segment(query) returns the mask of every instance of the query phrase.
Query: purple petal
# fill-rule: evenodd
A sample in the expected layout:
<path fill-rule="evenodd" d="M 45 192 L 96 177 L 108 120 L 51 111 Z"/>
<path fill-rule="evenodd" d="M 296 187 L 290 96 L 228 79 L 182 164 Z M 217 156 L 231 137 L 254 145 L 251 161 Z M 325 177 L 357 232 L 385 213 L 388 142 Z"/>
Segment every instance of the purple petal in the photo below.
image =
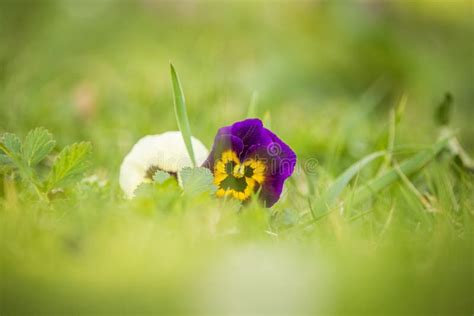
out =
<path fill-rule="evenodd" d="M 220 128 L 217 133 L 216 138 L 221 135 L 231 135 L 232 133 L 232 126 L 227 126 Z"/>
<path fill-rule="evenodd" d="M 270 207 L 274 205 L 279 199 L 281 195 L 285 179 L 281 177 L 275 176 L 268 176 L 260 192 L 260 199 L 262 199 L 265 204 L 265 207 Z"/>
<path fill-rule="evenodd" d="M 268 145 L 252 145 L 246 154 L 245 159 L 253 159 L 258 160 L 264 163 L 267 167 L 266 171 L 268 175 L 277 174 L 279 173 L 279 169 L 281 160 L 278 155 L 273 155 L 269 154 Z"/>
<path fill-rule="evenodd" d="M 296 155 L 289 146 L 279 139 L 276 135 L 265 129 L 272 141 L 268 145 L 251 146 L 247 152 L 246 159 L 253 158 L 264 162 L 267 168 L 264 182 L 261 190 L 260 197 L 265 203 L 266 207 L 271 207 L 280 197 L 285 180 L 293 173 L 296 162 Z"/>
<path fill-rule="evenodd" d="M 219 159 L 224 151 L 230 149 L 234 151 L 238 155 L 240 155 L 244 147 L 244 146 L 241 140 L 233 135 L 225 134 L 220 135 L 218 134 L 214 141 L 213 147 L 209 156 L 203 164 L 202 166 L 207 168 L 213 171 L 214 167 L 215 161 Z"/>
<path fill-rule="evenodd" d="M 267 166 L 267 172 L 272 175 L 280 177 L 284 179 L 288 178 L 293 172 L 297 161 L 296 155 L 289 146 L 284 143 L 273 134 L 275 140 L 266 145 L 253 145 L 248 149 L 244 160 L 251 158 L 263 161 Z"/>
<path fill-rule="evenodd" d="M 231 134 L 241 139 L 244 145 L 243 156 L 252 145 L 262 145 L 271 142 L 271 139 L 263 127 L 261 120 L 257 119 L 245 119 L 247 120 L 240 121 L 233 124 L 231 128 Z"/>
<path fill-rule="evenodd" d="M 279 171 L 280 175 L 286 179 L 288 177 L 293 173 L 297 158 L 293 150 L 285 143 L 272 132 L 264 127 L 265 131 L 272 141 L 273 142 L 267 145 L 267 149 L 268 153 L 272 156 L 278 156 L 280 159 L 280 166 Z"/>

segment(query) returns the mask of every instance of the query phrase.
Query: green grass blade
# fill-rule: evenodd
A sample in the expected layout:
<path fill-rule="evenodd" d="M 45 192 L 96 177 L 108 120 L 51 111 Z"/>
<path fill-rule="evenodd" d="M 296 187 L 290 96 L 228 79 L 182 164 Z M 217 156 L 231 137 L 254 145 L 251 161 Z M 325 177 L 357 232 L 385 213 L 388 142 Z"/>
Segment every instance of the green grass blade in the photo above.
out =
<path fill-rule="evenodd" d="M 258 97 L 258 93 L 255 91 L 254 91 L 250 102 L 247 114 L 247 118 L 257 118 L 257 109 Z"/>
<path fill-rule="evenodd" d="M 191 138 L 192 135 L 188 118 L 187 113 L 185 100 L 181 84 L 174 66 L 170 63 L 171 78 L 173 87 L 174 97 L 174 106 L 177 123 L 180 130 L 193 166 L 196 166 L 196 164 Z"/>
<path fill-rule="evenodd" d="M 384 151 L 380 151 L 368 155 L 357 162 L 344 171 L 336 180 L 326 192 L 325 197 L 326 202 L 330 205 L 334 203 L 353 177 L 357 174 L 367 165 L 374 160 L 384 155 L 385 153 Z"/>
<path fill-rule="evenodd" d="M 400 171 L 408 177 L 421 169 L 432 160 L 445 148 L 451 136 L 436 143 L 430 148 L 417 154 L 413 157 L 402 162 L 398 167 L 399 171 L 394 168 L 392 168 L 382 175 L 381 176 L 371 180 L 366 184 L 355 191 L 353 195 L 352 205 L 356 205 L 369 199 L 369 198 L 383 189 L 398 181 L 400 177 L 399 173 Z"/>
<path fill-rule="evenodd" d="M 354 176 L 360 172 L 363 168 L 371 162 L 378 158 L 383 156 L 385 153 L 384 151 L 380 151 L 368 155 L 363 158 L 351 166 L 342 173 L 329 188 L 317 201 L 314 208 L 311 209 L 315 217 L 320 216 L 313 212 L 318 212 L 325 208 L 330 208 L 335 202 L 340 195 Z"/>

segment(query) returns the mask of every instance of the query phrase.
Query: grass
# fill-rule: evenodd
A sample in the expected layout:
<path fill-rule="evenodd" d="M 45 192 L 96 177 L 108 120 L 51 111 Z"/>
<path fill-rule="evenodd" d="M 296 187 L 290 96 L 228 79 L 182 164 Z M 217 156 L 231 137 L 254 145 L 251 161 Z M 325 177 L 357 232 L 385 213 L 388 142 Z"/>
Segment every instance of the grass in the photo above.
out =
<path fill-rule="evenodd" d="M 197 3 L 125 2 L 85 6 L 63 1 L 29 2 L 1 1 L 0 16 L 0 132 L 11 132 L 24 139 L 29 131 L 41 125 L 53 133 L 56 143 L 50 154 L 35 167 L 40 179 L 46 178 L 58 154 L 69 144 L 91 141 L 93 151 L 86 174 L 44 200 L 19 175 L 0 168 L 0 314 L 145 314 L 350 314 L 473 314 L 473 243 L 474 175 L 437 141 L 445 128 L 435 123 L 435 110 L 447 90 L 454 96 L 455 109 L 449 124 L 467 153 L 473 153 L 472 101 L 472 25 L 468 2 L 458 1 L 449 6 L 429 1 L 380 5 L 328 3 Z M 254 202 L 242 209 L 237 202 L 218 200 L 206 194 L 184 194 L 173 180 L 143 190 L 133 201 L 125 200 L 118 184 L 118 169 L 124 156 L 141 136 L 178 129 L 173 108 L 173 86 L 169 76 L 169 59 L 178 69 L 184 91 L 190 130 L 210 148 L 217 129 L 250 115 L 262 118 L 298 155 L 297 171 L 287 183 L 282 199 L 269 210 Z"/>

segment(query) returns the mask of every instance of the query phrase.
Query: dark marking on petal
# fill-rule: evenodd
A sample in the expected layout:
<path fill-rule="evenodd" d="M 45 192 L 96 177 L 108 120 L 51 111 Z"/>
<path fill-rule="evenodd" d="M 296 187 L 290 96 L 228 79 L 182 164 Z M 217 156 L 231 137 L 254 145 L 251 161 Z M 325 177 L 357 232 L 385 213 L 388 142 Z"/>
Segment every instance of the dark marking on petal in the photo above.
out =
<path fill-rule="evenodd" d="M 252 167 L 248 166 L 246 166 L 244 170 L 244 176 L 250 178 L 252 177 L 254 173 L 254 169 Z"/>
<path fill-rule="evenodd" d="M 234 161 L 231 161 L 227 162 L 225 166 L 225 170 L 228 175 L 231 175 L 233 172 L 235 165 L 236 165 Z"/>
<path fill-rule="evenodd" d="M 147 169 L 145 176 L 146 179 L 153 180 L 153 177 L 158 170 L 164 171 L 177 179 L 177 173 L 175 172 L 171 172 L 158 167 L 159 166 L 153 165 Z"/>
<path fill-rule="evenodd" d="M 227 190 L 228 189 L 232 189 L 238 192 L 242 192 L 246 189 L 247 185 L 245 177 L 239 178 L 235 178 L 234 176 L 230 175 L 220 183 L 220 187 Z"/>

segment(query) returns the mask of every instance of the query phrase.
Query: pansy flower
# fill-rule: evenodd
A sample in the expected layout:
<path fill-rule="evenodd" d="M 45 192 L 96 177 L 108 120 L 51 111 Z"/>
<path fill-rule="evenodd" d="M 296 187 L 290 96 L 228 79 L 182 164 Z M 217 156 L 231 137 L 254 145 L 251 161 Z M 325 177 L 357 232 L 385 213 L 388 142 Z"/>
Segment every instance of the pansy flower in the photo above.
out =
<path fill-rule="evenodd" d="M 156 135 L 149 135 L 142 138 L 135 144 L 122 163 L 120 170 L 120 185 L 128 198 L 134 198 L 134 192 L 141 183 L 151 181 L 153 176 L 157 170 L 164 171 L 176 177 L 178 173 L 182 168 L 192 166 L 182 135 L 179 131 L 171 131 Z M 206 147 L 197 139 L 192 136 L 192 144 L 197 164 L 202 164 L 205 160 L 209 153 Z"/>
<path fill-rule="evenodd" d="M 273 133 L 264 127 L 260 119 L 247 119 L 225 127 L 218 130 L 211 153 L 203 165 L 211 170 L 214 176 L 214 182 L 217 187 L 217 197 L 231 197 L 245 202 L 254 193 L 260 191 L 259 196 L 267 207 L 271 207 L 280 197 L 285 180 L 293 173 L 296 162 L 296 156 L 292 149 Z"/>

